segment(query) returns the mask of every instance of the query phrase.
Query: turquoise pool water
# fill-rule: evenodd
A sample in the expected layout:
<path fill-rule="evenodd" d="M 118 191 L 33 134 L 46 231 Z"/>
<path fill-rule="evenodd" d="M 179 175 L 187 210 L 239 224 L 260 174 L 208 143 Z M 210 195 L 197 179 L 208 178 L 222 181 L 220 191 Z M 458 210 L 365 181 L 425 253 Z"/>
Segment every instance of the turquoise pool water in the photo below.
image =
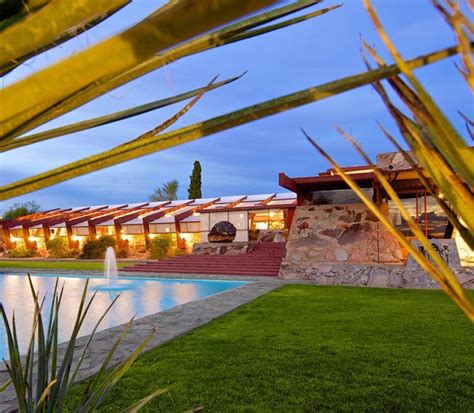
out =
<path fill-rule="evenodd" d="M 120 277 L 118 283 L 124 288 L 119 298 L 101 324 L 100 330 L 126 323 L 134 316 L 138 318 L 166 310 L 185 303 L 201 299 L 242 285 L 247 282 L 240 281 L 200 280 L 126 277 Z M 102 290 L 106 283 L 103 277 L 88 277 L 77 275 L 35 274 L 32 278 L 33 283 L 40 296 L 46 295 L 46 299 L 43 312 L 46 320 L 49 312 L 49 301 L 57 277 L 65 286 L 61 311 L 60 342 L 66 342 L 71 333 L 86 278 L 89 278 L 88 296 L 97 293 L 88 316 L 81 330 L 80 335 L 86 335 L 90 333 L 98 319 L 119 292 L 115 290 Z M 19 334 L 19 343 L 24 352 L 27 347 L 31 332 L 31 324 L 33 313 L 33 302 L 30 289 L 26 275 L 16 274 L 0 274 L 0 299 L 10 318 L 14 310 Z M 8 349 L 3 322 L 0 321 L 0 359 L 8 359 Z"/>

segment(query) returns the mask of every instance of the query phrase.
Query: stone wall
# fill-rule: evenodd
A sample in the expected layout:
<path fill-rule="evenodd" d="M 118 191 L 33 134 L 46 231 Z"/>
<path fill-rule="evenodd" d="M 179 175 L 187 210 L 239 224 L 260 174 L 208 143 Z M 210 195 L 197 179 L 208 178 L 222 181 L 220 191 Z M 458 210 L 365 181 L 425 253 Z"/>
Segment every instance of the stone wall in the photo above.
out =
<path fill-rule="evenodd" d="M 231 243 L 198 243 L 193 245 L 192 254 L 199 255 L 236 255 L 246 253 L 251 251 L 254 247 L 256 243 L 244 242 L 233 242 Z"/>
<path fill-rule="evenodd" d="M 403 260 L 403 255 L 398 242 L 378 221 L 366 208 L 363 204 L 351 204 L 349 205 L 326 205 L 300 206 L 296 208 L 295 214 L 286 247 L 287 251 L 284 260 L 285 268 L 290 268 L 292 264 L 310 266 L 315 263 L 325 262 L 342 263 L 382 263 L 401 264 Z"/>
<path fill-rule="evenodd" d="M 279 278 L 290 280 L 307 280 L 319 285 L 336 285 L 361 286 L 387 288 L 439 288 L 438 284 L 421 269 L 413 268 L 403 265 L 384 265 L 374 264 L 370 265 L 352 264 L 320 263 L 314 263 L 310 265 L 304 264 L 293 264 L 283 263 L 280 270 Z M 474 289 L 474 270 L 467 268 L 459 268 L 454 271 L 461 284 L 466 288 Z"/>

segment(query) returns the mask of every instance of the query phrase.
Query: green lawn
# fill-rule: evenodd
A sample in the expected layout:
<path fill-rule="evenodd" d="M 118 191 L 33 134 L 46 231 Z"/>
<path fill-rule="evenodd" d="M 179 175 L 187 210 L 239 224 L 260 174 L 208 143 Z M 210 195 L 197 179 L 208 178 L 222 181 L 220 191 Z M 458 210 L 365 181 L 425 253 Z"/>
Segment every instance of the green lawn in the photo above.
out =
<path fill-rule="evenodd" d="M 102 411 L 117 412 L 158 388 L 172 386 L 172 390 L 152 403 L 145 411 L 154 412 L 182 412 L 199 405 L 204 406 L 206 412 L 255 412 L 374 411 L 406 412 L 411 411 L 474 412 L 474 328 L 450 300 L 441 291 L 428 291 L 305 286 L 285 286 L 190 333 L 143 355 L 106 399 Z"/>
<path fill-rule="evenodd" d="M 35 269 L 50 269 L 73 270 L 94 270 L 103 271 L 104 267 L 102 262 L 74 261 L 52 261 L 40 260 L 36 261 L 32 260 L 33 261 L 0 261 L 0 269 L 4 268 Z M 118 268 L 134 264 L 131 262 L 118 262 Z"/>

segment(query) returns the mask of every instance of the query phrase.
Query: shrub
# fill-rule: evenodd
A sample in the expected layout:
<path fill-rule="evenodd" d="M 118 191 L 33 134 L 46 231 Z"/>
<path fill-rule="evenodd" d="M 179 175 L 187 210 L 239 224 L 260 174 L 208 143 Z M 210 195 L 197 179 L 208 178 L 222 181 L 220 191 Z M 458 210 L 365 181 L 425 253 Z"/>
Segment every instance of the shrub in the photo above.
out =
<path fill-rule="evenodd" d="M 176 241 L 174 237 L 170 234 L 160 235 L 150 240 L 149 248 L 150 252 L 149 254 L 150 258 L 157 259 L 163 259 L 172 255 L 173 255 L 173 251 L 175 244 L 176 246 Z"/>
<path fill-rule="evenodd" d="M 28 249 L 23 241 L 18 241 L 15 247 L 9 253 L 9 257 L 12 258 L 31 258 L 35 256 L 36 252 L 34 249 Z"/>
<path fill-rule="evenodd" d="M 119 249 L 121 250 L 118 250 L 116 254 L 116 258 L 127 258 L 128 256 L 128 251 L 124 249 Z"/>
<path fill-rule="evenodd" d="M 116 242 L 114 238 L 110 236 L 103 236 L 98 239 L 90 239 L 85 242 L 82 248 L 82 252 L 79 259 L 101 259 L 105 258 L 105 254 L 108 247 L 115 247 Z"/>
<path fill-rule="evenodd" d="M 66 237 L 56 237 L 54 238 L 50 238 L 46 243 L 46 248 L 48 249 L 49 257 L 54 258 L 71 258 L 76 257 L 78 253 L 77 249 L 71 249 L 68 244 Z"/>

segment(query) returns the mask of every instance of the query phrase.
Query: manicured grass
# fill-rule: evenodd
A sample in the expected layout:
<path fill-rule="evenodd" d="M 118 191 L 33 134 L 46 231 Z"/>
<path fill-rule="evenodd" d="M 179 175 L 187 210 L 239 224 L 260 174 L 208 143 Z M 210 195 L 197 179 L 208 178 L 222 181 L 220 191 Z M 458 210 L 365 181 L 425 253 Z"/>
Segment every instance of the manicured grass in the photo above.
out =
<path fill-rule="evenodd" d="M 4 268 L 37 269 L 52 269 L 75 270 L 94 270 L 103 271 L 104 266 L 102 262 L 74 261 L 49 261 L 43 260 L 33 261 L 0 261 L 0 269 Z M 119 268 L 130 265 L 133 265 L 133 262 L 118 262 L 118 266 Z"/>
<path fill-rule="evenodd" d="M 474 410 L 474 328 L 452 302 L 440 291 L 426 291 L 304 286 L 284 286 L 186 335 L 144 354 L 108 396 L 101 411 L 117 412 L 158 388 L 172 386 L 172 390 L 152 403 L 143 411 L 156 412 L 182 412 L 199 405 L 204 406 L 206 412 L 254 412 L 377 411 L 442 411 L 465 412 Z"/>

